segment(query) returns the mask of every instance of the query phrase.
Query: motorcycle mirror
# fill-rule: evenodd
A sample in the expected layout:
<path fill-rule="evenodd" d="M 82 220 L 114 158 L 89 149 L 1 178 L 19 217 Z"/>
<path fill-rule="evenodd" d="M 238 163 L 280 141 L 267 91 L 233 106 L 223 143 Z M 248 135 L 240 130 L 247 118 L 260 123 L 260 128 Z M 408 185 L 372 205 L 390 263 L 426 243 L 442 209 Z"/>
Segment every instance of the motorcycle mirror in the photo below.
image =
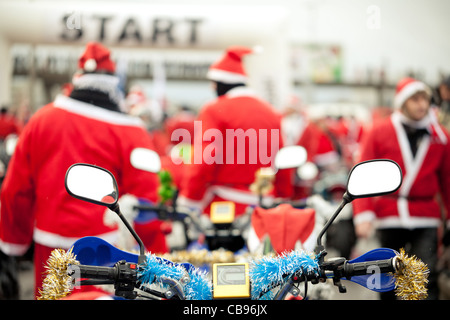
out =
<path fill-rule="evenodd" d="M 317 165 L 312 162 L 307 162 L 297 168 L 297 174 L 300 179 L 306 181 L 316 179 L 319 174 L 319 170 L 317 166 Z"/>
<path fill-rule="evenodd" d="M 102 168 L 93 165 L 80 163 L 72 165 L 68 170 L 65 179 L 65 186 L 68 193 L 72 196 L 79 199 L 111 208 L 111 207 L 115 206 L 118 200 L 118 189 L 116 181 L 112 174 L 108 171 Z"/>
<path fill-rule="evenodd" d="M 6 153 L 10 158 L 12 156 L 15 150 L 18 140 L 19 137 L 15 134 L 10 134 L 5 138 L 5 142 L 4 140 Z"/>
<path fill-rule="evenodd" d="M 161 161 L 159 155 L 154 151 L 149 149 L 143 148 L 136 148 L 131 151 L 130 157 L 130 161 L 133 167 L 146 171 L 157 173 L 161 170 Z"/>
<path fill-rule="evenodd" d="M 89 164 L 78 163 L 73 165 L 67 170 L 65 180 L 65 186 L 68 193 L 74 197 L 88 202 L 105 206 L 116 213 L 138 243 L 140 252 L 137 262 L 141 264 L 145 262 L 145 247 L 142 241 L 135 231 L 120 211 L 118 200 L 118 188 L 116 180 L 111 172 L 103 168 Z"/>
<path fill-rule="evenodd" d="M 327 222 L 317 237 L 317 244 L 315 252 L 318 253 L 324 250 L 321 240 L 322 237 L 333 222 L 342 210 L 345 205 L 358 198 L 373 197 L 388 194 L 396 191 L 402 185 L 402 173 L 398 164 L 392 160 L 386 159 L 375 159 L 356 164 L 349 173 L 348 177 L 346 190 L 341 203 L 333 215 Z"/>
<path fill-rule="evenodd" d="M 276 169 L 283 169 L 294 168 L 299 167 L 305 163 L 307 159 L 307 153 L 305 149 L 301 146 L 288 146 L 280 149 L 275 156 L 274 165 Z"/>
<path fill-rule="evenodd" d="M 382 159 L 377 159 L 359 163 L 353 167 L 349 175 L 347 185 L 347 193 L 351 200 L 358 198 L 378 196 L 394 192 L 401 186 L 402 180 L 402 173 L 400 167 L 394 161 Z"/>

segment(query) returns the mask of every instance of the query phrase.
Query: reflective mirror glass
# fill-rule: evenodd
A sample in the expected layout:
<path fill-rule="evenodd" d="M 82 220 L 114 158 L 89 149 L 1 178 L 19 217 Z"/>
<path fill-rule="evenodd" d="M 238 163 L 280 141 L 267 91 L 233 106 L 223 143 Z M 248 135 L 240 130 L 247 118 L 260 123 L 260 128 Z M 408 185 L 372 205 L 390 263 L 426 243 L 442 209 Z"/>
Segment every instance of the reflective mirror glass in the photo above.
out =
<path fill-rule="evenodd" d="M 118 191 L 117 184 L 112 174 L 108 171 L 102 168 L 85 164 L 76 164 L 71 166 L 67 172 L 65 181 L 66 189 L 72 196 L 91 202 L 108 206 L 114 205 L 118 199 Z"/>
<path fill-rule="evenodd" d="M 143 148 L 136 148 L 131 152 L 130 159 L 131 164 L 136 168 L 142 170 L 156 173 L 161 170 L 161 161 L 159 155 L 154 151 L 149 149 Z"/>
<path fill-rule="evenodd" d="M 394 162 L 390 160 L 374 160 L 360 163 L 355 166 L 350 173 L 347 186 L 347 193 L 354 198 L 368 197 L 386 194 L 396 191 L 400 186 L 402 182 L 402 173 L 400 167 Z"/>
<path fill-rule="evenodd" d="M 317 178 L 319 174 L 319 170 L 317 166 L 312 162 L 307 162 L 301 166 L 297 169 L 297 174 L 300 179 L 306 181 L 311 180 Z"/>
<path fill-rule="evenodd" d="M 18 136 L 15 134 L 9 134 L 5 139 L 4 144 L 5 142 L 5 147 L 6 153 L 8 156 L 12 156 L 15 150 L 18 140 Z"/>
<path fill-rule="evenodd" d="M 276 169 L 281 169 L 296 168 L 302 165 L 306 162 L 307 158 L 307 152 L 303 147 L 299 146 L 287 146 L 289 147 L 284 147 L 280 149 L 277 153 L 275 157 L 275 161 L 274 165 Z"/>

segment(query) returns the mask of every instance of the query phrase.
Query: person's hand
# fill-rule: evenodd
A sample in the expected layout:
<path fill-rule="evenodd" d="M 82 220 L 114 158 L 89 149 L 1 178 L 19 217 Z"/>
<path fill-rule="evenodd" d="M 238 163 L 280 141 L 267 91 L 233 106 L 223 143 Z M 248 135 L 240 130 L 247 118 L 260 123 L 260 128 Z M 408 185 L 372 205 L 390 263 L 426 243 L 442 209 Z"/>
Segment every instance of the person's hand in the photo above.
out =
<path fill-rule="evenodd" d="M 373 222 L 371 221 L 364 221 L 355 225 L 355 232 L 358 238 L 362 238 L 366 239 L 370 237 L 373 233 Z"/>

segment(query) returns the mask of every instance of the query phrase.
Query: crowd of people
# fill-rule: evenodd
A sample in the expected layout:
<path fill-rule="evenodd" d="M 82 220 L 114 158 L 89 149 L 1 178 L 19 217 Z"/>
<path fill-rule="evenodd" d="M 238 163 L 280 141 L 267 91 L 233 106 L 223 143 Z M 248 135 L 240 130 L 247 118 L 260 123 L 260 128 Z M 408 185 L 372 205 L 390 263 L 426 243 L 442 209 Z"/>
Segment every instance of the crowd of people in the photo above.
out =
<path fill-rule="evenodd" d="M 133 168 L 128 159 L 132 150 L 139 147 L 155 150 L 160 156 L 163 169 L 169 171 L 178 190 L 177 205 L 198 210 L 199 214 L 208 214 L 211 202 L 225 200 L 236 203 L 236 215 L 243 214 L 248 206 L 258 205 L 258 197 L 250 188 L 259 169 L 271 165 L 275 151 L 284 146 L 299 145 L 304 147 L 309 161 L 316 165 L 319 173 L 312 181 L 305 181 L 290 170 L 278 170 L 271 196 L 289 200 L 302 199 L 318 192 L 315 183 L 324 178 L 348 171 L 358 162 L 372 159 L 387 158 L 398 162 L 403 174 L 403 186 L 390 196 L 354 200 L 351 224 L 355 237 L 364 238 L 376 235 L 383 246 L 397 250 L 404 248 L 424 261 L 430 269 L 429 298 L 434 299 L 445 297 L 444 286 L 438 284 L 440 275 L 447 276 L 450 262 L 450 156 L 449 125 L 450 77 L 434 90 L 418 79 L 402 78 L 398 83 L 391 108 L 374 109 L 372 121 L 364 123 L 353 117 L 311 119 L 299 97 L 294 97 L 279 111 L 262 99 L 249 87 L 244 60 L 254 50 L 240 46 L 232 46 L 210 67 L 207 77 L 213 84 L 217 98 L 201 107 L 198 112 L 183 106 L 174 114 L 168 114 L 138 86 L 131 87 L 125 96 L 119 88 L 113 60 L 108 49 L 99 43 L 89 43 L 79 60 L 78 69 L 70 86 L 50 103 L 39 109 L 23 127 L 15 124 L 3 109 L 0 119 L 1 140 L 12 133 L 20 136 L 1 188 L 0 247 L 3 256 L 22 256 L 33 246 L 36 295 L 42 282 L 43 267 L 53 248 L 69 249 L 75 240 L 84 236 L 96 236 L 114 243 L 117 238 L 117 228 L 104 222 L 105 208 L 73 199 L 65 190 L 64 177 L 68 167 L 77 162 L 94 164 L 112 171 L 118 182 L 120 194 L 157 203 L 158 175 Z M 145 240 L 146 249 L 154 253 L 165 253 L 171 250 L 164 237 L 170 232 L 162 221 L 152 218 L 137 230 Z M 345 180 L 330 179 L 330 183 L 320 190 L 332 198 L 334 192 L 342 193 L 345 189 Z M 190 148 L 176 148 L 185 143 Z"/>

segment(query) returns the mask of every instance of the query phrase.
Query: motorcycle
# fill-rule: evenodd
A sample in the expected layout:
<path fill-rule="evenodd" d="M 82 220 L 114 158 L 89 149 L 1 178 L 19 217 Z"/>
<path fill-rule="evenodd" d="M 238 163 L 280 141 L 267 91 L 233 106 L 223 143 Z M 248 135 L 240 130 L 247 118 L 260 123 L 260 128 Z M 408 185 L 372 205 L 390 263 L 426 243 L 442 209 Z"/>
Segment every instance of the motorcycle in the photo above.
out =
<path fill-rule="evenodd" d="M 240 215 L 235 214 L 234 202 L 228 201 L 213 202 L 211 206 L 211 212 L 209 216 L 201 214 L 189 208 L 177 206 L 176 191 L 170 190 L 168 173 L 160 172 L 161 182 L 160 193 L 162 201 L 157 205 L 142 203 L 133 207 L 143 212 L 156 212 L 159 219 L 172 221 L 173 223 L 182 222 L 183 235 L 178 234 L 175 238 L 180 239 L 184 238 L 184 243 L 176 248 L 187 250 L 194 248 L 200 248 L 212 251 L 221 249 L 235 253 L 246 251 L 246 235 L 251 223 L 251 218 L 255 205 L 249 205 L 246 212 Z M 250 187 L 259 200 L 258 206 L 264 208 L 274 207 L 282 202 L 278 199 L 268 198 L 267 194 L 273 187 L 272 183 L 278 170 L 297 168 L 306 162 L 306 152 L 304 148 L 299 146 L 291 146 L 280 149 L 275 157 L 273 166 L 261 168 L 256 174 L 255 181 Z M 151 150 L 145 149 L 134 150 L 131 156 L 131 162 L 135 168 L 155 173 L 155 163 L 159 168 L 157 155 Z M 168 206 L 165 202 L 170 198 L 171 202 Z M 163 197 L 166 194 L 172 195 L 168 197 Z"/>
<path fill-rule="evenodd" d="M 319 234 L 314 252 L 293 250 L 276 256 L 267 256 L 247 262 L 225 263 L 213 263 L 212 274 L 203 271 L 188 263 L 176 263 L 146 252 L 142 241 L 122 214 L 118 202 L 119 194 L 114 176 L 105 169 L 88 164 L 75 164 L 68 169 L 65 181 L 67 192 L 74 197 L 84 201 L 104 206 L 115 212 L 139 244 L 139 254 L 123 251 L 96 237 L 87 237 L 79 239 L 68 252 L 60 249 L 54 251 L 48 262 L 48 270 L 39 299 L 58 299 L 67 296 L 75 286 L 98 284 L 114 285 L 114 296 L 128 299 L 161 299 L 194 300 L 229 299 L 241 298 L 256 300 L 284 300 L 288 294 L 295 296 L 300 295 L 299 285 L 303 283 L 305 287 L 303 297 L 307 297 L 308 283 L 315 284 L 331 279 L 342 294 L 347 291 L 341 280 L 352 281 L 368 289 L 378 292 L 395 290 L 402 299 L 421 299 L 426 297 L 427 267 L 415 257 L 408 257 L 403 250 L 397 251 L 386 248 L 381 248 L 370 251 L 353 260 L 342 258 L 325 259 L 327 252 L 322 243 L 322 238 L 345 205 L 358 198 L 385 195 L 396 191 L 402 183 L 402 175 L 399 166 L 391 160 L 372 160 L 354 165 L 348 177 L 347 187 L 341 203 Z"/>

